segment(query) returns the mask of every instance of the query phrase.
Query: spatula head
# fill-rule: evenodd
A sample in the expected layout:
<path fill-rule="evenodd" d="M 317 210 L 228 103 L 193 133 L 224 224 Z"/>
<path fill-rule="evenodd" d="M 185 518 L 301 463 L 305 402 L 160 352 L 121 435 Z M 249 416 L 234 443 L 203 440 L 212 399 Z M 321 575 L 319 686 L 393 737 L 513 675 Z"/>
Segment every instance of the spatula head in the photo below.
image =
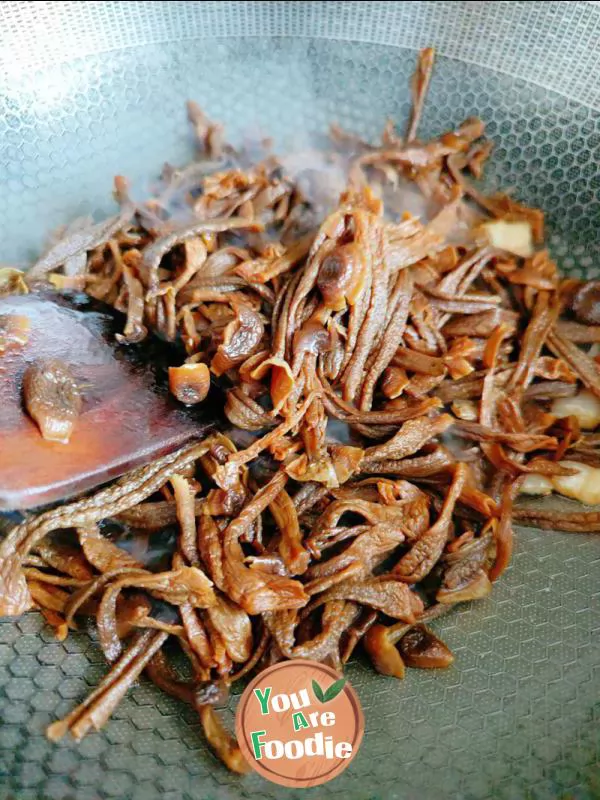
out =
<path fill-rule="evenodd" d="M 25 509 L 62 500 L 105 482 L 176 448 L 195 436 L 202 436 L 207 426 L 200 418 L 201 411 L 187 409 L 169 397 L 148 350 L 152 345 L 129 347 L 117 344 L 114 339 L 115 321 L 109 313 L 87 309 L 54 295 L 31 294 L 0 298 L 0 319 L 10 316 L 28 318 L 26 343 L 15 343 L 0 353 L 0 509 Z M 23 375 L 29 365 L 47 359 L 59 359 L 68 365 L 81 391 L 82 409 L 67 444 L 45 440 L 36 425 L 25 411 L 23 401 Z"/>

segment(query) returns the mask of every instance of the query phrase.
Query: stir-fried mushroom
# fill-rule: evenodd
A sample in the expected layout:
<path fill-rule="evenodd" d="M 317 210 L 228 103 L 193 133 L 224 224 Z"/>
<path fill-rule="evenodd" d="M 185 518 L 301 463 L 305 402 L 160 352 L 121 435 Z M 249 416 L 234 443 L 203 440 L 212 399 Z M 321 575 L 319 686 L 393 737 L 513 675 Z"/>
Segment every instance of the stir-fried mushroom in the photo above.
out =
<path fill-rule="evenodd" d="M 169 367 L 169 388 L 171 393 L 181 402 L 187 405 L 193 405 L 202 402 L 206 397 L 210 388 L 210 373 L 206 364 L 200 363 L 187 363 L 177 367 Z"/>
<path fill-rule="evenodd" d="M 73 429 L 82 407 L 82 398 L 76 381 L 68 365 L 56 359 L 31 364 L 27 369 L 23 378 L 23 390 L 25 406 L 29 414 L 37 424 L 44 439 L 63 443 L 67 443 L 72 435 Z"/>
<path fill-rule="evenodd" d="M 551 493 L 596 502 L 600 494 L 599 285 L 561 280 L 543 244 L 543 215 L 506 195 L 484 196 L 468 179 L 480 176 L 490 149 L 481 120 L 471 119 L 427 143 L 416 137 L 433 65 L 433 50 L 422 51 L 412 86 L 413 105 L 404 142 L 389 124 L 378 148 L 336 130 L 334 145 L 353 149 L 346 189 L 328 216 L 274 156 L 254 165 L 223 142 L 223 130 L 192 103 L 187 107 L 201 159 L 183 169 L 164 168 L 157 196 L 139 206 L 131 201 L 124 178 L 115 180 L 120 214 L 99 224 L 80 220 L 63 231 L 26 277 L 11 268 L 0 270 L 0 295 L 33 291 L 45 275 L 56 289 L 79 289 L 123 314 L 122 345 L 156 335 L 170 342 L 169 390 L 183 404 L 210 403 L 222 431 L 156 461 L 94 494 L 26 518 L 0 542 L 0 614 L 13 616 L 37 606 L 61 639 L 84 616 L 95 616 L 102 649 L 113 668 L 90 698 L 48 730 L 54 740 L 70 730 L 77 739 L 102 725 L 143 670 L 160 688 L 196 708 L 209 745 L 231 770 L 245 772 L 247 765 L 213 709 L 229 685 L 255 669 L 283 658 L 313 658 L 341 667 L 361 644 L 380 673 L 403 678 L 407 667 L 446 667 L 454 656 L 426 625 L 458 603 L 484 599 L 511 560 L 514 520 L 544 528 L 596 532 L 600 516 L 595 510 L 556 512 L 518 503 L 517 493 Z M 23 380 L 24 403 L 47 439 L 75 438 L 82 397 L 66 364 L 31 365 Z M 16 315 L 0 319 L 0 359 L 27 345 L 28 329 Z M 437 213 L 427 222 L 403 212 L 401 182 L 413 181 Z M 167 638 L 189 659 L 191 677 L 181 681 L 168 661 Z M 169 541 L 159 561 L 152 549 L 155 535 Z"/>
<path fill-rule="evenodd" d="M 446 645 L 424 626 L 418 625 L 406 633 L 400 642 L 400 650 L 404 663 L 408 666 L 427 669 L 448 667 L 452 664 L 454 657 Z"/>

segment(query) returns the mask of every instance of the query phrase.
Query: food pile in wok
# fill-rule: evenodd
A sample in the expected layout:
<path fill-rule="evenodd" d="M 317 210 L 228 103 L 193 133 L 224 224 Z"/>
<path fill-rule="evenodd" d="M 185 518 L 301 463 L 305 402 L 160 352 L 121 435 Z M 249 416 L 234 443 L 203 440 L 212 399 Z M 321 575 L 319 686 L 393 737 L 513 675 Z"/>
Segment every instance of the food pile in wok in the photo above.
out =
<path fill-rule="evenodd" d="M 576 506 L 565 513 L 513 505 L 517 494 L 559 494 L 590 504 L 600 501 L 600 375 L 596 348 L 600 338 L 600 285 L 561 277 L 545 247 L 543 214 L 504 194 L 483 195 L 475 184 L 492 149 L 480 120 L 472 119 L 428 142 L 418 139 L 419 121 L 433 66 L 433 51 L 422 51 L 412 86 L 413 110 L 404 135 L 388 124 L 376 146 L 334 128 L 330 160 L 344 166 L 347 183 L 336 206 L 325 210 L 282 160 L 268 154 L 256 162 L 224 143 L 223 131 L 191 103 L 188 109 L 199 149 L 197 160 L 181 170 L 166 166 L 153 199 L 137 204 L 122 177 L 115 182 L 120 211 L 115 217 L 88 227 L 70 226 L 25 276 L 4 274 L 6 292 L 51 284 L 59 292 L 81 291 L 124 314 L 120 346 L 133 346 L 150 335 L 173 343 L 168 388 L 180 402 L 201 408 L 215 385 L 225 398 L 218 430 L 88 496 L 25 518 L 0 544 L 0 614 L 17 615 L 36 605 L 62 639 L 86 617 L 95 618 L 98 640 L 112 669 L 88 699 L 48 730 L 52 739 L 70 731 L 77 739 L 102 726 L 133 682 L 144 672 L 162 689 L 197 708 L 209 743 L 229 768 L 243 772 L 246 764 L 215 710 L 233 682 L 280 659 L 309 658 L 341 668 L 360 646 L 380 673 L 403 678 L 406 667 L 445 668 L 453 656 L 426 624 L 458 604 L 486 597 L 511 560 L 514 521 L 564 531 L 597 531 L 600 513 Z M 54 406 L 36 404 L 35 376 L 30 376 L 24 401 L 43 433 L 77 437 L 77 392 L 65 391 Z M 144 543 L 161 534 L 170 541 L 166 559 L 144 559 L 151 548 L 125 549 L 133 534 Z M 420 193 L 427 213 L 417 218 L 401 207 L 407 186 Z M 190 662 L 185 680 L 170 661 L 176 649 Z M 0 349 L 20 345 L 7 324 L 0 332 Z"/>

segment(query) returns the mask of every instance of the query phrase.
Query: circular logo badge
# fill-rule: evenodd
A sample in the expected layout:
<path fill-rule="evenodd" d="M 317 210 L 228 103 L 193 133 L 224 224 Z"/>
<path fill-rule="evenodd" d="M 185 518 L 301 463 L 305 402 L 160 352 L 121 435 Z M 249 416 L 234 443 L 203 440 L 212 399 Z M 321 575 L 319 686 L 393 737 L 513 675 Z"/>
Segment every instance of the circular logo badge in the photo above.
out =
<path fill-rule="evenodd" d="M 238 742 L 244 756 L 254 770 L 270 781 L 288 787 L 310 787 L 326 783 L 341 773 L 356 755 L 364 734 L 364 718 L 358 697 L 345 678 L 330 667 L 314 661 L 298 659 L 279 663 L 263 671 L 252 680 L 243 693 L 236 715 L 236 731 Z"/>

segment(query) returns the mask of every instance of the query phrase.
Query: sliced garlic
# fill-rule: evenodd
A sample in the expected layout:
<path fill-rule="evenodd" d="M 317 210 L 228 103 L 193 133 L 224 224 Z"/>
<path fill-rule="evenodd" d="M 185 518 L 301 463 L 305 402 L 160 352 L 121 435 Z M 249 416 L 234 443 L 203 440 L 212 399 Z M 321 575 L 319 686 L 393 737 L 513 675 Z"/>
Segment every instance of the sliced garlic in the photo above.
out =
<path fill-rule="evenodd" d="M 577 471 L 577 474 L 566 476 L 553 476 L 551 480 L 555 490 L 565 496 L 579 501 L 585 504 L 591 505 L 600 504 L 600 468 L 596 468 L 585 464 L 569 461 L 560 461 L 561 466 L 567 467 Z"/>
<path fill-rule="evenodd" d="M 0 266 L 0 296 L 11 294 L 27 294 L 29 289 L 24 277 L 24 272 L 15 268 L 9 267 L 4 267 Z"/>
<path fill-rule="evenodd" d="M 553 490 L 553 486 L 551 481 L 548 477 L 535 473 L 527 474 L 520 487 L 520 491 L 522 494 L 538 496 L 545 496 L 551 494 Z"/>
<path fill-rule="evenodd" d="M 571 397 L 566 397 L 556 398 L 553 402 L 550 411 L 550 413 L 557 417 L 576 416 L 582 429 L 590 430 L 596 428 L 600 423 L 600 398 L 587 389 L 585 389 Z"/>
<path fill-rule="evenodd" d="M 530 257 L 533 253 L 533 240 L 531 227 L 529 223 L 525 221 L 516 221 L 494 220 L 496 221 L 486 222 L 482 226 L 492 246 L 523 257 Z"/>
<path fill-rule="evenodd" d="M 478 421 L 479 417 L 479 412 L 478 405 L 473 401 L 466 399 L 458 399 L 453 401 L 451 408 L 455 416 L 460 419 L 466 421 Z"/>

